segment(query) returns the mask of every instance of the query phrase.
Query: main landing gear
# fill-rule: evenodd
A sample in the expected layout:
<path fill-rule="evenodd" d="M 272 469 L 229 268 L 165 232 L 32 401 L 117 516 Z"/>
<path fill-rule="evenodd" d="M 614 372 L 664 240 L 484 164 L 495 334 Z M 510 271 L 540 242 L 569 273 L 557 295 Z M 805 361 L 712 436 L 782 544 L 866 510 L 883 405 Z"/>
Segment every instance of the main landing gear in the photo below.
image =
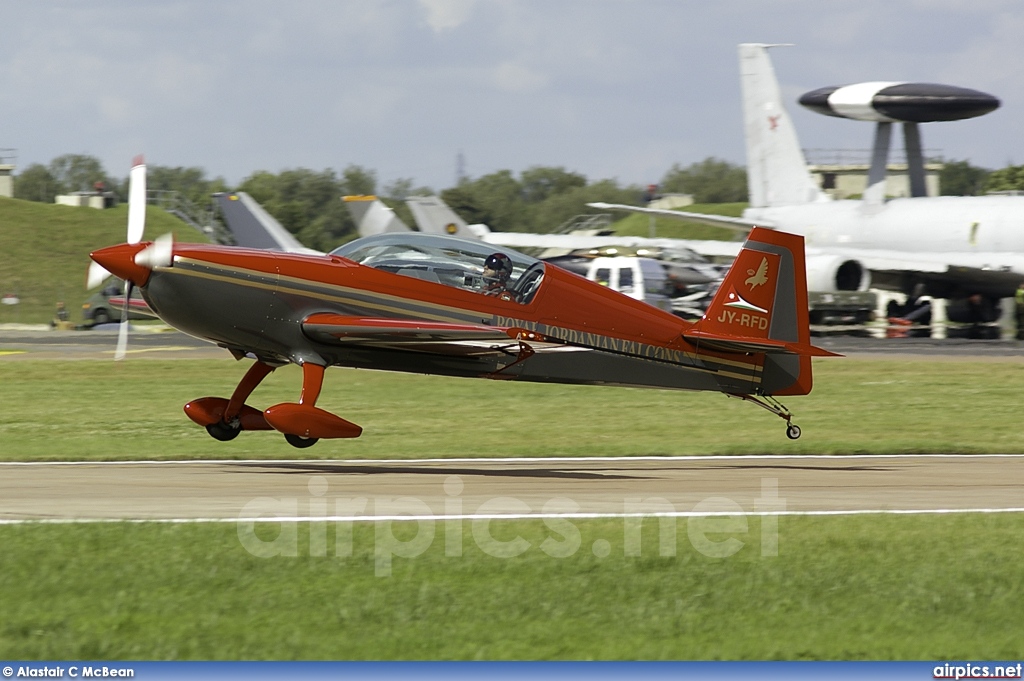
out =
<path fill-rule="evenodd" d="M 728 396 L 738 398 L 752 403 L 767 410 L 785 420 L 787 425 L 786 430 L 786 434 L 789 439 L 795 440 L 800 437 L 802 432 L 800 427 L 792 422 L 792 414 L 788 409 L 772 396 L 768 395 L 756 395 L 732 393 L 727 393 Z"/>
<path fill-rule="evenodd" d="M 231 398 L 206 397 L 191 401 L 183 407 L 186 415 L 196 423 L 204 427 L 213 438 L 222 441 L 233 440 L 242 430 L 276 430 L 282 433 L 288 443 L 297 448 L 310 447 L 322 438 L 355 438 L 362 433 L 361 427 L 314 406 L 321 391 L 325 367 L 307 362 L 303 366 L 303 385 L 298 403 L 281 403 L 261 411 L 247 405 L 245 401 L 265 377 L 275 368 L 258 360 L 251 366 L 234 391 Z"/>

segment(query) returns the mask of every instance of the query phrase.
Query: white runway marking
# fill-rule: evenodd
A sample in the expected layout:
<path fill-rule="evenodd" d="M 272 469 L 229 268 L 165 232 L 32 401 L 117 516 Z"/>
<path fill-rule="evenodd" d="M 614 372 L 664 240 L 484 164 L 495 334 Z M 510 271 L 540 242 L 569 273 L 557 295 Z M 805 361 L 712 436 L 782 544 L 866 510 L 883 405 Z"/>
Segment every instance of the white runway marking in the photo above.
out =
<path fill-rule="evenodd" d="M 40 519 L 0 519 L 0 525 L 55 525 L 107 523 L 162 524 L 289 523 L 321 522 L 325 523 L 348 522 L 376 522 L 474 520 L 530 520 L 563 519 L 578 520 L 644 518 L 745 517 L 895 515 L 999 514 L 1008 513 L 1024 513 L 1023 508 L 926 509 L 908 509 L 821 511 L 769 511 L 709 512 L 695 511 L 636 513 L 550 513 L 504 514 L 414 515 L 380 516 L 331 516 L 313 517 L 305 516 L 283 517 L 194 518 L 125 519 L 109 518 Z"/>
<path fill-rule="evenodd" d="M 705 455 L 657 456 L 567 457 L 484 457 L 405 459 L 219 459 L 147 460 L 46 461 L 0 461 L 0 466 L 160 465 L 171 465 L 282 464 L 335 464 L 370 465 L 465 463 L 547 463 L 649 461 L 669 462 L 674 461 L 780 460 L 805 460 L 818 459 L 834 461 L 891 459 L 996 458 L 1024 458 L 1024 453 L 1018 454 L 868 454 L 834 455 L 795 454 L 791 455 Z"/>

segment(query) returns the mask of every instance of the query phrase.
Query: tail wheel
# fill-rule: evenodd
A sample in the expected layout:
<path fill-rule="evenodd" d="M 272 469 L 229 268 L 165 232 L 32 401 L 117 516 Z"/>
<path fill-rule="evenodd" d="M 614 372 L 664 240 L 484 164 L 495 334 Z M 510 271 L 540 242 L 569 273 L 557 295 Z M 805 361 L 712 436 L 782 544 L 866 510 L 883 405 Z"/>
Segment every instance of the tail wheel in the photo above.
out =
<path fill-rule="evenodd" d="M 234 439 L 241 431 L 241 427 L 234 427 L 222 421 L 207 425 L 205 430 L 215 439 L 222 441 L 229 441 Z"/>
<path fill-rule="evenodd" d="M 294 447 L 299 448 L 306 448 L 310 447 L 318 442 L 319 438 L 309 438 L 286 433 L 284 436 L 287 442 Z"/>
<path fill-rule="evenodd" d="M 788 438 L 792 440 L 798 439 L 801 435 L 801 431 L 800 427 L 795 424 L 791 423 L 787 427 L 786 433 Z"/>

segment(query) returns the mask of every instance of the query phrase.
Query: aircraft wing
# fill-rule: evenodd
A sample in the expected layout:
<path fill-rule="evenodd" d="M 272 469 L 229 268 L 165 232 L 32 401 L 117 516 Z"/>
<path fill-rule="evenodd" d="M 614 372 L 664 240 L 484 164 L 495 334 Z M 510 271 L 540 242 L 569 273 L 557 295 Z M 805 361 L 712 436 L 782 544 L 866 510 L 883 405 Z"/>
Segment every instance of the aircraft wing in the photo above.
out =
<path fill-rule="evenodd" d="M 570 250 L 597 249 L 612 247 L 633 248 L 650 248 L 671 250 L 681 248 L 687 248 L 701 255 L 720 257 L 736 257 L 742 246 L 742 242 L 733 242 L 710 240 L 694 240 L 624 236 L 591 236 L 568 234 L 544 234 L 513 232 L 491 232 L 482 237 L 485 242 L 512 248 L 550 248 Z"/>
<path fill-rule="evenodd" d="M 471 324 L 458 324 L 424 320 L 415 320 L 357 317 L 321 313 L 312 315 L 302 323 L 303 334 L 318 342 L 335 345 L 367 346 L 415 351 L 437 354 L 465 356 L 506 355 L 518 348 L 517 329 Z"/>
<path fill-rule="evenodd" d="M 663 217 L 700 223 L 730 229 L 746 235 L 752 227 L 757 226 L 769 228 L 776 228 L 775 224 L 765 220 L 751 221 L 743 218 L 674 210 L 649 208 L 624 204 L 614 204 L 602 202 L 593 202 L 586 205 L 602 210 L 615 210 L 642 213 Z"/>
<path fill-rule="evenodd" d="M 450 356 L 475 357 L 499 357 L 505 359 L 516 356 L 520 350 L 520 337 L 528 341 L 531 351 L 538 352 L 577 350 L 560 341 L 546 339 L 523 329 L 472 324 L 462 324 L 423 320 L 354 317 L 327 313 L 310 315 L 302 324 L 303 333 L 313 340 L 326 344 L 395 349 Z"/>
<path fill-rule="evenodd" d="M 874 249 L 853 249 L 838 247 L 807 248 L 808 257 L 818 254 L 834 255 L 858 261 L 871 272 L 873 286 L 902 290 L 902 281 L 907 274 L 913 274 L 917 279 L 946 284 L 979 293 L 984 293 L 998 297 L 1009 297 L 1024 279 L 1024 255 L 1012 253 L 980 252 L 916 252 Z"/>

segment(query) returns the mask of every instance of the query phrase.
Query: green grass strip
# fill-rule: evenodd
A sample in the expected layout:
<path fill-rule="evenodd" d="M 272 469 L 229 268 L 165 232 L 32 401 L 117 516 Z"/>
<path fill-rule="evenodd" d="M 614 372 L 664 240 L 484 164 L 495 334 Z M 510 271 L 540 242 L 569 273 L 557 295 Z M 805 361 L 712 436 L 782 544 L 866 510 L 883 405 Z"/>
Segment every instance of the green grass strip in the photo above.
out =
<path fill-rule="evenodd" d="M 70 526 L 30 525 L 0 527 L 0 604 L 0 657 L 11 659 L 783 659 L 1016 659 L 1022 657 L 1024 588 L 1020 514 L 931 516 L 785 517 L 778 519 L 778 555 L 763 555 L 761 519 L 749 518 L 723 533 L 705 520 L 677 521 L 675 555 L 664 555 L 656 519 L 644 520 L 640 556 L 625 556 L 623 520 L 491 522 L 487 530 L 496 540 L 526 542 L 525 551 L 512 558 L 484 553 L 469 521 L 462 523 L 461 543 L 441 521 L 418 554 L 393 558 L 389 576 L 380 576 L 378 548 L 417 540 L 416 522 L 345 525 L 339 539 L 330 525 L 310 550 L 310 524 L 285 525 L 296 533 L 293 556 L 257 557 L 243 547 L 236 525 L 87 524 Z M 727 557 L 710 557 L 690 540 L 695 526 L 714 542 L 732 541 L 738 550 Z M 269 525 L 256 529 L 262 541 L 280 540 L 281 526 Z"/>

